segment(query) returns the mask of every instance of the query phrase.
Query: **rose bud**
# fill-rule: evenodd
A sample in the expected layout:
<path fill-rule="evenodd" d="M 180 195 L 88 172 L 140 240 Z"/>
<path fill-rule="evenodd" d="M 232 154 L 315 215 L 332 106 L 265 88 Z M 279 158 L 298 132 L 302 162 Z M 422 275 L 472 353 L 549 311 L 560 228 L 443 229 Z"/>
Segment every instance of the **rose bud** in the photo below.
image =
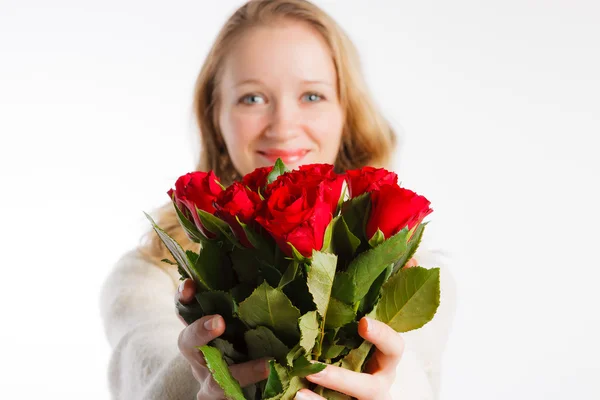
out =
<path fill-rule="evenodd" d="M 217 210 L 215 214 L 229 224 L 238 240 L 246 247 L 251 248 L 253 247 L 248 239 L 243 227 L 239 224 L 238 220 L 244 224 L 250 224 L 254 219 L 256 208 L 261 202 L 260 195 L 248 189 L 243 183 L 235 182 L 219 194 L 216 200 L 215 205 Z"/>
<path fill-rule="evenodd" d="M 359 169 L 347 170 L 346 173 L 350 198 L 356 197 L 366 192 L 370 192 L 381 189 L 382 186 L 387 185 L 397 185 L 398 177 L 396 173 L 387 170 L 383 168 L 376 168 L 368 166 Z"/>
<path fill-rule="evenodd" d="M 207 172 L 195 171 L 179 177 L 175 183 L 175 190 L 171 189 L 167 192 L 169 196 L 186 218 L 193 220 L 199 231 L 208 238 L 213 238 L 216 236 L 206 229 L 201 222 L 195 208 L 214 214 L 216 210 L 213 204 L 217 197 L 223 190 L 219 183 L 219 181 L 213 171 Z"/>
<path fill-rule="evenodd" d="M 406 227 L 411 230 L 416 226 L 421 223 L 423 219 L 433 211 L 430 207 L 430 202 L 424 197 L 417 194 L 411 190 L 394 185 L 383 185 L 380 190 L 373 191 L 371 194 L 371 210 L 366 228 L 367 239 L 371 240 L 379 228 L 387 239 L 394 235 Z"/>

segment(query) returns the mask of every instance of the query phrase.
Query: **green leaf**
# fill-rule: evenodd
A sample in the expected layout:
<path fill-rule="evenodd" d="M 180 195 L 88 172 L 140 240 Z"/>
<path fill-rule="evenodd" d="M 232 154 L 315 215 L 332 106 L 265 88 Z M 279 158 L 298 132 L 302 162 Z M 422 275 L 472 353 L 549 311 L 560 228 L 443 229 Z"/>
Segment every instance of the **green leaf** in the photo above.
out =
<path fill-rule="evenodd" d="M 259 268 L 259 264 L 257 260 L 250 255 L 252 254 L 250 250 L 236 247 L 229 253 L 232 262 L 232 266 L 240 282 L 255 284 L 258 282 Z"/>
<path fill-rule="evenodd" d="M 281 279 L 278 286 L 279 288 L 283 288 L 284 287 L 295 279 L 298 270 L 299 264 L 297 261 L 292 260 L 289 265 L 285 272 L 281 278 Z"/>
<path fill-rule="evenodd" d="M 362 253 L 353 260 L 346 271 L 337 274 L 333 287 L 333 296 L 342 301 L 348 304 L 353 304 L 361 300 L 367 293 L 375 280 L 389 265 L 394 263 L 399 258 L 407 251 L 407 239 L 408 229 L 406 228 L 394 235 L 377 247 Z"/>
<path fill-rule="evenodd" d="M 216 241 L 206 241 L 202 246 L 196 260 L 193 264 L 194 272 L 204 285 L 201 289 L 208 290 L 214 289 L 227 290 L 232 286 L 233 274 L 230 260 Z M 191 261 L 193 257 L 188 251 L 188 257 Z"/>
<path fill-rule="evenodd" d="M 316 309 L 313 298 L 308 289 L 306 281 L 306 272 L 300 271 L 294 280 L 283 288 L 284 293 L 288 296 L 294 305 L 300 309 L 301 315 Z"/>
<path fill-rule="evenodd" d="M 327 226 L 325 232 L 324 236 L 323 245 L 321 249 L 322 252 L 332 253 L 336 253 L 335 252 L 332 245 L 332 240 L 333 228 L 341 216 L 340 216 L 333 218 Z"/>
<path fill-rule="evenodd" d="M 320 363 L 311 363 L 304 355 L 296 359 L 290 372 L 290 376 L 297 376 L 303 378 L 309 375 L 317 373 L 321 371 L 326 368 L 326 364 Z"/>
<path fill-rule="evenodd" d="M 298 342 L 295 347 L 290 350 L 286 356 L 286 365 L 290 367 L 292 367 L 296 359 L 304 354 L 306 354 L 304 348 Z"/>
<path fill-rule="evenodd" d="M 327 311 L 336 270 L 337 260 L 337 256 L 333 254 L 320 252 L 313 249 L 312 263 L 311 268 L 308 272 L 307 283 L 309 291 L 312 295 L 318 311 L 323 318 L 327 315 Z"/>
<path fill-rule="evenodd" d="M 223 235 L 233 246 L 244 248 L 239 242 L 237 238 L 233 234 L 230 227 L 226 222 L 214 215 L 210 213 L 195 207 L 201 222 L 206 229 L 214 234 L 218 236 Z"/>
<path fill-rule="evenodd" d="M 335 339 L 335 343 L 346 347 L 352 349 L 358 348 L 364 340 L 358 333 L 358 321 L 354 321 L 348 324 L 347 324 L 342 327 L 337 331 Z"/>
<path fill-rule="evenodd" d="M 270 286 L 267 282 L 263 282 L 246 300 L 239 304 L 238 311 L 239 317 L 250 327 L 255 328 L 258 326 L 266 326 L 273 330 L 284 343 L 289 344 L 297 342 L 300 336 L 298 326 L 298 320 L 300 317 L 300 311 L 293 305 L 289 299 L 280 289 L 276 289 Z"/>
<path fill-rule="evenodd" d="M 231 343 L 221 338 L 214 338 L 210 344 L 218 349 L 224 357 L 228 357 L 236 363 L 242 362 L 248 359 L 245 355 L 237 351 Z"/>
<path fill-rule="evenodd" d="M 353 257 L 361 242 L 359 238 L 352 233 L 342 215 L 340 215 L 332 220 L 326 230 L 324 243 L 322 251 L 336 254 L 345 259 L 349 259 Z M 328 239 L 327 235 L 331 236 Z"/>
<path fill-rule="evenodd" d="M 192 323 L 206 315 L 198 303 L 194 302 L 190 304 L 184 304 L 178 301 L 176 303 L 176 308 L 178 313 L 188 325 Z"/>
<path fill-rule="evenodd" d="M 308 383 L 306 380 L 299 377 L 292 377 L 290 378 L 286 370 L 279 366 L 277 366 L 277 378 L 281 383 L 283 387 L 283 392 L 267 398 L 263 397 L 264 400 L 293 400 L 295 396 L 298 391 L 304 388 L 308 388 Z M 267 393 L 271 395 L 271 392 Z"/>
<path fill-rule="evenodd" d="M 334 230 L 334 245 L 337 253 L 341 253 L 346 255 L 351 258 L 355 253 L 361 242 L 359 238 L 351 232 L 343 216 L 342 216 L 339 221 Z"/>
<path fill-rule="evenodd" d="M 256 285 L 251 285 L 247 283 L 240 283 L 231 289 L 230 292 L 236 303 L 240 303 L 250 296 L 256 287 Z"/>
<path fill-rule="evenodd" d="M 236 305 L 230 293 L 222 291 L 206 291 L 195 294 L 196 299 L 204 311 L 205 315 L 218 314 L 227 320 L 236 314 Z"/>
<path fill-rule="evenodd" d="M 298 391 L 305 388 L 308 388 L 308 381 L 296 376 L 291 378 L 288 385 L 280 399 L 281 400 L 291 400 L 295 399 L 295 396 Z"/>
<path fill-rule="evenodd" d="M 382 287 L 382 296 L 376 309 L 376 318 L 387 324 L 398 332 L 405 332 L 422 327 L 433 318 L 440 303 L 440 287 L 439 268 L 426 269 L 421 267 L 413 267 L 406 269 L 401 269 L 388 280 Z"/>
<path fill-rule="evenodd" d="M 267 184 L 271 184 L 273 182 L 281 175 L 288 171 L 286 167 L 280 158 L 279 157 L 276 161 L 274 166 L 270 173 L 267 176 Z"/>
<path fill-rule="evenodd" d="M 189 239 L 197 243 L 204 243 L 207 239 L 198 229 L 193 221 L 190 221 L 181 211 L 173 200 L 173 205 L 176 211 L 176 214 L 179 222 Z M 175 193 L 172 194 L 175 196 Z"/>
<path fill-rule="evenodd" d="M 341 214 L 344 218 L 350 231 L 357 237 L 362 240 L 365 239 L 365 228 L 369 213 L 371 204 L 370 193 L 366 192 L 349 200 L 344 202 L 342 206 Z"/>
<path fill-rule="evenodd" d="M 255 249 L 250 249 L 255 257 L 269 263 L 273 263 L 273 252 L 274 248 L 273 243 L 268 237 L 269 236 L 262 235 L 257 232 L 251 227 L 239 220 L 239 217 L 235 216 L 237 221 L 243 229 L 246 236 L 254 248 Z"/>
<path fill-rule="evenodd" d="M 181 269 L 186 272 L 188 276 L 192 277 L 197 284 L 202 288 L 208 288 L 205 282 L 195 273 L 193 263 L 189 260 L 188 256 L 182 247 L 162 229 L 156 224 L 150 215 L 144 212 L 145 215 L 151 223 L 153 228 L 161 240 L 165 245 Z"/>
<path fill-rule="evenodd" d="M 364 341 L 359 347 L 350 351 L 342 360 L 342 367 L 349 370 L 357 372 L 361 372 L 364 362 L 367 358 L 373 346 L 369 341 Z"/>
<path fill-rule="evenodd" d="M 214 184 L 215 183 L 224 191 L 228 188 L 222 184 L 218 179 L 213 179 Z"/>
<path fill-rule="evenodd" d="M 395 273 L 398 269 L 403 267 L 413 256 L 417 250 L 421 242 L 422 236 L 424 232 L 426 225 L 430 222 L 424 222 L 419 225 L 415 230 L 413 234 L 408 243 L 408 250 L 394 265 L 392 273 Z"/>
<path fill-rule="evenodd" d="M 233 400 L 245 400 L 243 393 L 238 381 L 233 377 L 221 353 L 217 348 L 206 345 L 197 347 L 203 354 L 206 361 L 206 364 L 215 380 L 224 391 L 227 398 Z"/>
<path fill-rule="evenodd" d="M 319 333 L 319 325 L 316 311 L 312 311 L 303 315 L 299 320 L 299 325 L 301 337 L 300 338 L 300 346 L 305 350 L 306 354 L 311 354 L 312 351 Z"/>
<path fill-rule="evenodd" d="M 340 301 L 333 297 L 331 297 L 327 311 L 327 314 L 325 320 L 325 329 L 337 328 L 342 326 L 350 322 L 354 321 L 356 314 L 353 307 Z"/>
<path fill-rule="evenodd" d="M 292 259 L 299 263 L 310 263 L 310 258 L 305 257 L 295 248 L 291 242 L 287 242 L 287 243 L 290 247 L 292 251 Z"/>
<path fill-rule="evenodd" d="M 343 204 L 348 194 L 348 190 L 349 190 L 348 184 L 346 180 L 343 181 L 342 191 L 339 199 L 338 202 L 334 216 L 339 214 L 341 210 Z"/>
<path fill-rule="evenodd" d="M 367 294 L 361 299 L 359 307 L 359 312 L 360 316 L 361 316 L 371 311 L 377 303 L 380 298 L 381 294 L 381 287 L 387 280 L 391 274 L 392 268 L 393 266 L 390 264 L 376 279 L 371 286 Z"/>
<path fill-rule="evenodd" d="M 329 360 L 337 357 L 341 355 L 347 349 L 346 347 L 342 345 L 332 344 L 328 344 L 323 346 L 323 350 L 321 356 L 322 359 Z"/>
<path fill-rule="evenodd" d="M 284 390 L 289 384 L 289 377 L 287 372 L 285 368 L 280 365 L 273 360 L 269 360 L 270 372 L 263 395 L 263 398 L 269 399 L 272 398 L 281 398 L 276 396 L 283 394 Z"/>
<path fill-rule="evenodd" d="M 278 287 L 282 279 L 282 275 L 280 271 L 275 267 L 268 264 L 260 263 L 258 266 L 260 273 L 261 277 L 265 279 L 272 287 Z"/>
<path fill-rule="evenodd" d="M 373 237 L 369 239 L 369 245 L 373 248 L 374 248 L 381 244 L 385 241 L 385 237 L 382 231 L 378 228 L 377 232 L 373 235 Z"/>
<path fill-rule="evenodd" d="M 270 329 L 263 326 L 260 326 L 255 329 L 245 332 L 244 337 L 247 344 L 249 354 L 251 359 L 257 359 L 265 357 L 274 357 L 279 363 L 284 364 L 286 360 L 286 356 L 289 351 L 288 347 L 276 337 L 274 333 Z"/>
<path fill-rule="evenodd" d="M 321 338 L 318 342 L 315 354 L 318 357 L 321 351 L 321 345 L 326 323 L 327 312 L 330 302 L 331 294 L 337 263 L 337 256 L 333 254 L 320 252 L 313 249 L 311 269 L 308 271 L 307 284 L 309 291 L 313 297 L 318 312 L 321 316 L 323 320 L 320 327 L 320 332 Z"/>

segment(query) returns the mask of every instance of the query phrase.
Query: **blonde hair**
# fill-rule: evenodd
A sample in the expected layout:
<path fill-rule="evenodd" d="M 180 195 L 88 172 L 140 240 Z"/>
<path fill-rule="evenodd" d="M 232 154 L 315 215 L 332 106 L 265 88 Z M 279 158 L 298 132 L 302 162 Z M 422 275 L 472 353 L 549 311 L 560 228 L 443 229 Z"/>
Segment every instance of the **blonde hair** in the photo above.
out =
<path fill-rule="evenodd" d="M 359 57 L 355 46 L 337 23 L 320 8 L 306 0 L 252 0 L 243 5 L 226 21 L 208 54 L 196 81 L 193 106 L 201 137 L 201 153 L 196 170 L 201 171 L 213 170 L 226 186 L 241 177 L 233 165 L 226 148 L 218 124 L 218 88 L 223 61 L 238 37 L 248 30 L 256 27 L 275 24 L 287 20 L 292 20 L 307 23 L 321 34 L 330 48 L 338 79 L 339 98 L 345 117 L 340 148 L 335 165 L 337 171 L 363 167 L 367 165 L 389 167 L 390 159 L 396 143 L 396 133 L 377 108 L 369 93 L 361 70 Z M 169 202 L 155 211 L 157 224 L 186 249 L 198 248 L 198 244 L 190 241 L 179 224 L 173 204 Z M 160 260 L 173 258 L 154 231 L 150 230 L 144 237 L 146 241 L 139 249 L 142 255 L 150 261 L 166 266 Z"/>

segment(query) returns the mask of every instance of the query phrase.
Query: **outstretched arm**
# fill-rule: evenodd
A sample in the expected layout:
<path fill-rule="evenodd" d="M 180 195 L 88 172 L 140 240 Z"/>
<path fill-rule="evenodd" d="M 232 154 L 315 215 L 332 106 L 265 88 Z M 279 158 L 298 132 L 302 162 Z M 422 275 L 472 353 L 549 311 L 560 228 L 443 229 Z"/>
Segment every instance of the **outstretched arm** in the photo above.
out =
<path fill-rule="evenodd" d="M 121 257 L 104 283 L 100 298 L 100 307 L 106 335 L 112 349 L 109 367 L 109 386 L 113 399 L 142 400 L 194 399 L 200 388 L 199 384 L 193 375 L 189 364 L 179 351 L 177 345 L 178 336 L 184 327 L 176 316 L 173 300 L 176 289 L 176 276 L 159 267 L 141 258 L 133 249 Z"/>

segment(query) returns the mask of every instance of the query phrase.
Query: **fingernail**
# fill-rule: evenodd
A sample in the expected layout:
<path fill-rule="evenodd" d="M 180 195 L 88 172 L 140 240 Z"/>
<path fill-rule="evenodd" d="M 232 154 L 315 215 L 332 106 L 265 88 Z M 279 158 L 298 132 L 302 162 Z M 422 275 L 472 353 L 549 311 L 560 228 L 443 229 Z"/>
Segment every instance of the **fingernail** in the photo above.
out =
<path fill-rule="evenodd" d="M 219 324 L 219 318 L 218 316 L 214 316 L 204 322 L 204 328 L 210 331 L 213 330 L 217 328 Z"/>
<path fill-rule="evenodd" d="M 264 362 L 257 363 L 254 367 L 255 371 L 260 374 L 264 374 L 268 372 L 270 369 L 269 363 L 268 361 L 264 361 Z"/>
<path fill-rule="evenodd" d="M 366 328 L 365 331 L 368 332 L 372 332 L 373 328 L 373 320 L 371 318 L 367 317 L 365 317 L 366 324 Z"/>
<path fill-rule="evenodd" d="M 183 293 L 183 290 L 185 285 L 185 281 L 181 281 L 181 282 L 178 287 L 178 291 L 179 293 Z"/>
<path fill-rule="evenodd" d="M 306 394 L 302 392 L 297 392 L 294 398 L 296 400 L 310 400 L 310 397 Z"/>

